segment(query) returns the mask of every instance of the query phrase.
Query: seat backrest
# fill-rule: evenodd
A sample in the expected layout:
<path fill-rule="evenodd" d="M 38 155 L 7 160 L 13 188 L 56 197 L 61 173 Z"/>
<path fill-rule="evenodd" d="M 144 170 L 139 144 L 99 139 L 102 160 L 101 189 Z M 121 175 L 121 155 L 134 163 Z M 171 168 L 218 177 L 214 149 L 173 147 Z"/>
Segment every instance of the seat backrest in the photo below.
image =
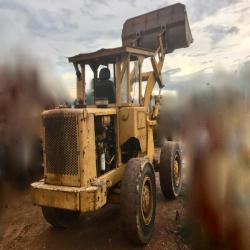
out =
<path fill-rule="evenodd" d="M 96 99 L 108 99 L 109 103 L 114 103 L 116 102 L 115 91 L 114 83 L 110 80 L 110 72 L 108 68 L 102 68 L 99 74 L 99 79 L 97 80 L 96 89 Z"/>

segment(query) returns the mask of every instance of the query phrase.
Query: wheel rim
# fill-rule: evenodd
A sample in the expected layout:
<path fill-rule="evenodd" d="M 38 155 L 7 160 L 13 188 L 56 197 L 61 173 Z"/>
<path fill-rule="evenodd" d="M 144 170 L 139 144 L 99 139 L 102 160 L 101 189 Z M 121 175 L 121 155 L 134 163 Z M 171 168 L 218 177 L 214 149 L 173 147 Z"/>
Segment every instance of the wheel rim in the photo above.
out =
<path fill-rule="evenodd" d="M 143 181 L 141 197 L 141 209 L 143 220 L 146 225 L 150 224 L 152 218 L 153 210 L 153 205 L 152 188 L 152 183 L 150 178 L 149 177 L 145 177 L 144 181 Z"/>
<path fill-rule="evenodd" d="M 180 185 L 181 173 L 181 165 L 178 155 L 176 155 L 174 160 L 173 169 L 173 177 L 175 186 L 178 187 Z"/>

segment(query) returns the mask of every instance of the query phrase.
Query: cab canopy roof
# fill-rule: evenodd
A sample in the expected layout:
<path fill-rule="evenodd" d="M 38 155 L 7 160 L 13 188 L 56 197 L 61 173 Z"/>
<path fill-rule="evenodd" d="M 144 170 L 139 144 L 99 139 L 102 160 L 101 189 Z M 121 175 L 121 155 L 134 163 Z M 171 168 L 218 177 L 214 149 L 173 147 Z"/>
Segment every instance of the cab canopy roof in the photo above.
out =
<path fill-rule="evenodd" d="M 75 56 L 71 57 L 68 58 L 69 62 L 79 64 L 102 64 L 115 63 L 119 57 L 121 57 L 128 54 L 132 54 L 130 60 L 133 61 L 137 60 L 137 57 L 140 56 L 147 57 L 151 57 L 155 56 L 155 52 L 152 51 L 139 48 L 131 47 L 123 46 L 125 47 L 120 47 L 108 49 L 102 49 L 95 52 L 82 54 L 79 54 Z"/>

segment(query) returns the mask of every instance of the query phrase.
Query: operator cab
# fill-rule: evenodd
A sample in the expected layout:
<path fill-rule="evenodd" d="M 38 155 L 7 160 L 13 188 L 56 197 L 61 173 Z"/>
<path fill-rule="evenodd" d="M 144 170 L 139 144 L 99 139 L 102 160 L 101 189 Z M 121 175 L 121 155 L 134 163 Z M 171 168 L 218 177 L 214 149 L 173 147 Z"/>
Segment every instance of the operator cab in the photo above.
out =
<path fill-rule="evenodd" d="M 151 63 L 150 59 L 155 56 L 155 52 L 149 50 L 124 46 L 110 49 L 102 49 L 92 53 L 80 54 L 69 58 L 69 62 L 73 63 L 76 72 L 77 80 L 77 108 L 81 108 L 85 107 L 92 108 L 98 107 L 97 108 L 129 106 L 144 106 L 144 96 L 146 83 L 147 79 L 143 76 L 143 66 Z M 150 62 L 147 63 L 147 58 Z"/>

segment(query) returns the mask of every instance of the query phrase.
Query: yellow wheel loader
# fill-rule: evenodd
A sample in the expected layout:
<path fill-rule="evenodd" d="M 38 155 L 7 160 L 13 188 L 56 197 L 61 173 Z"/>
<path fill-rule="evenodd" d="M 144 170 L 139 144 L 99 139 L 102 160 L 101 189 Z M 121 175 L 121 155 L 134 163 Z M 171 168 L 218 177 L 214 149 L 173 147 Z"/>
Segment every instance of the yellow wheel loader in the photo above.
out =
<path fill-rule="evenodd" d="M 156 194 L 155 171 L 153 132 L 160 103 L 158 98 L 153 109 L 150 104 L 153 90 L 157 82 L 160 91 L 164 86 L 161 75 L 166 53 L 172 53 L 175 49 L 188 47 L 193 40 L 189 26 L 184 4 L 176 4 L 127 20 L 124 24 L 122 35 L 122 47 L 99 50 L 93 53 L 81 54 L 69 58 L 69 62 L 73 63 L 77 80 L 77 100 L 74 107 L 60 107 L 42 113 L 43 125 L 44 179 L 32 184 L 32 197 L 34 204 L 41 206 L 45 219 L 55 227 L 66 227 L 75 222 L 80 213 L 91 212 L 100 209 L 109 203 L 116 203 L 120 204 L 122 224 L 128 238 L 137 243 L 146 244 L 151 238 L 155 220 Z M 174 142 L 163 145 L 159 166 L 161 188 L 166 198 L 174 198 L 179 195 L 181 186 L 182 161 L 179 146 Z"/>

